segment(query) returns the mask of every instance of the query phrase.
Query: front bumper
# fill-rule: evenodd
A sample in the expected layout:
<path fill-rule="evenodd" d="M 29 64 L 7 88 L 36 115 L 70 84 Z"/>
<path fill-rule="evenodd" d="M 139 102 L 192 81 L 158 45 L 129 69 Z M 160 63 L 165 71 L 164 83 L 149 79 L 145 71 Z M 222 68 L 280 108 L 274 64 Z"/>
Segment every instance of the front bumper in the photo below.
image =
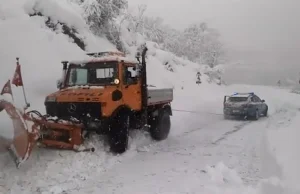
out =
<path fill-rule="evenodd" d="M 52 116 L 56 116 L 59 118 L 67 120 L 72 117 L 75 118 L 79 120 L 85 119 L 87 116 L 93 118 L 100 119 L 101 117 L 101 103 L 95 102 L 45 102 L 46 112 L 48 115 Z"/>

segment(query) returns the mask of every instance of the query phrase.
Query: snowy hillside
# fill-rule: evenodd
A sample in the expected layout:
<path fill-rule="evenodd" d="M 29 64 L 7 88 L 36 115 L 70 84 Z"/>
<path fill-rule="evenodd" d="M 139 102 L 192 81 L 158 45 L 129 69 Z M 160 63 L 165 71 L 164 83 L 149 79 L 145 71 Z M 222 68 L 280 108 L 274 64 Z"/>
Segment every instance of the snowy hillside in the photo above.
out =
<path fill-rule="evenodd" d="M 0 23 L 0 33 L 1 41 L 0 54 L 1 62 L 5 67 L 1 73 L 0 82 L 4 83 L 10 78 L 15 66 L 16 57 L 20 58 L 25 85 L 28 90 L 28 98 L 32 101 L 39 102 L 32 105 L 42 104 L 45 95 L 56 89 L 56 80 L 60 77 L 62 67 L 61 60 L 80 60 L 86 57 L 84 53 L 89 52 L 113 51 L 118 49 L 106 39 L 94 36 L 81 16 L 83 10 L 79 6 L 71 1 L 42 0 L 38 1 L 33 0 L 29 1 L 24 0 L 16 2 L 11 2 L 6 0 L 0 4 L 0 12 L 1 16 Z M 185 83 L 189 83 L 194 84 L 196 80 L 196 72 L 201 66 L 185 60 L 181 59 L 170 53 L 155 48 L 155 43 L 147 42 L 149 49 L 149 59 L 148 64 L 149 72 L 149 84 L 171 87 Z M 75 28 L 77 32 L 77 37 L 81 38 L 86 45 L 86 52 L 74 43 L 74 39 L 64 34 L 60 25 L 54 30 L 47 27 L 46 22 L 48 17 L 52 18 L 53 22 L 57 20 Z M 125 32 L 122 37 L 128 42 L 135 41 L 137 46 L 145 42 L 145 40 L 135 34 L 129 34 Z M 137 47 L 129 45 L 128 47 L 131 51 L 128 56 L 134 57 Z M 173 67 L 174 73 L 166 70 L 164 66 L 167 63 Z M 31 14 L 42 12 L 44 16 L 35 15 L 30 17 Z M 207 75 L 203 75 L 203 80 L 207 79 Z M 187 78 L 186 74 L 191 75 Z"/>
<path fill-rule="evenodd" d="M 209 83 L 209 78 L 204 72 L 214 73 L 216 71 L 175 56 L 174 54 L 161 50 L 156 43 L 147 42 L 149 52 L 147 57 L 149 84 L 159 87 L 174 87 L 172 127 L 169 138 L 162 142 L 153 142 L 147 133 L 135 131 L 130 134 L 130 150 L 123 155 L 115 156 L 108 152 L 108 146 L 103 142 L 103 137 L 95 136 L 86 143 L 96 146 L 96 153 L 80 153 L 43 149 L 35 149 L 32 156 L 19 170 L 15 168 L 7 154 L 0 155 L 0 193 L 14 194 L 18 193 L 31 194 L 118 193 L 130 194 L 151 193 L 171 193 L 250 194 L 295 194 L 300 192 L 296 182 L 300 169 L 298 165 L 300 158 L 296 150 L 299 145 L 296 127 L 299 115 L 300 96 L 283 89 L 272 87 L 237 85 L 226 86 Z M 0 4 L 0 59 L 2 70 L 0 74 L 0 84 L 11 78 L 15 68 L 15 58 L 20 57 L 24 82 L 28 97 L 33 109 L 44 111 L 44 99 L 46 95 L 56 90 L 56 80 L 60 78 L 62 65 L 61 60 L 80 60 L 86 57 L 86 52 L 116 50 L 116 46 L 112 44 L 105 38 L 101 38 L 92 34 L 82 16 L 82 7 L 70 0 L 20 0 L 16 1 L 2 0 Z M 254 92 L 266 100 L 269 106 L 269 116 L 256 122 L 244 121 L 224 120 L 222 114 L 223 96 L 234 92 Z M 146 41 L 142 37 L 125 31 L 121 33 L 127 48 L 132 52 L 128 55 L 132 58 L 138 46 Z M 54 30 L 47 26 L 48 17 L 59 21 L 65 25 L 76 29 L 76 38 L 65 35 L 63 24 L 59 24 Z M 22 90 L 14 87 L 13 91 L 18 104 L 23 105 Z M 196 73 L 200 69 L 202 84 L 196 85 Z M 85 52 L 78 45 L 78 38 L 84 42 Z M 1 128 L 9 127 L 2 119 Z M 38 16 L 39 11 L 45 16 Z"/>

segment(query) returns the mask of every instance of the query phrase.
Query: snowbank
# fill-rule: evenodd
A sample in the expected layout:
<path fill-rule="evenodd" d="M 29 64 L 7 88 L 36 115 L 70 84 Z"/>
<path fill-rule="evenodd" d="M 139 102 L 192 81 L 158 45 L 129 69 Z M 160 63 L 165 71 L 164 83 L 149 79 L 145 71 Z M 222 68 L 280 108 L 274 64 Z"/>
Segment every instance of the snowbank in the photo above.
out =
<path fill-rule="evenodd" d="M 299 110 L 295 110 L 296 108 L 287 116 L 278 120 L 274 119 L 267 132 L 266 133 L 266 137 L 267 147 L 269 152 L 274 159 L 273 163 L 277 163 L 277 168 L 272 172 L 276 172 L 270 176 L 277 181 L 270 184 L 278 191 L 274 194 L 284 193 L 293 194 L 300 193 L 300 187 L 298 183 L 299 179 L 300 170 L 299 166 L 300 160 L 300 153 L 297 151 L 300 145 L 299 140 L 300 133 L 299 128 L 300 115 Z"/>
<path fill-rule="evenodd" d="M 245 186 L 242 180 L 236 171 L 233 169 L 228 168 L 223 162 L 219 162 L 216 166 L 207 166 L 206 170 L 210 180 L 208 184 L 204 186 L 205 190 L 203 193 L 218 194 L 258 194 L 258 190 L 249 186 Z"/>
<path fill-rule="evenodd" d="M 0 137 L 10 140 L 12 140 L 14 136 L 14 132 L 13 130 L 14 128 L 13 123 L 11 119 L 8 114 L 7 114 L 5 110 L 0 110 L 0 130 L 1 134 Z M 13 102 L 12 98 L 10 94 L 2 94 L 4 95 L 0 95 L 0 103 L 2 99 L 3 100 L 10 102 Z M 1 151 L 1 143 L 0 145 L 0 153 Z"/>
<path fill-rule="evenodd" d="M 68 36 L 59 31 L 53 31 L 45 25 L 46 17 L 36 16 L 30 17 L 28 14 L 34 9 L 41 11 L 47 16 L 51 16 L 55 19 L 60 20 L 66 23 L 70 26 L 75 26 L 81 36 L 86 44 L 88 52 L 99 51 L 114 50 L 115 46 L 111 44 L 105 39 L 94 36 L 88 29 L 84 22 L 76 5 L 66 0 L 60 1 L 53 0 L 49 1 L 5 1 L 0 2 L 2 20 L 0 20 L 0 56 L 3 67 L 0 74 L 0 83 L 5 83 L 7 79 L 11 79 L 14 72 L 16 61 L 16 57 L 19 57 L 25 86 L 28 98 L 34 108 L 42 110 L 44 97 L 48 94 L 56 90 L 56 80 L 60 78 L 62 66 L 61 63 L 62 60 L 81 60 L 86 57 L 85 52 L 75 45 Z M 22 89 L 13 87 L 16 103 L 23 104 L 23 99 Z"/>
<path fill-rule="evenodd" d="M 14 129 L 12 121 L 8 114 L 4 110 L 0 112 L 0 121 L 1 125 L 0 127 L 1 135 L 0 137 L 2 137 L 6 139 L 12 140 L 14 136 L 14 131 L 13 131 Z M 1 147 L 0 149 L 1 151 Z"/>

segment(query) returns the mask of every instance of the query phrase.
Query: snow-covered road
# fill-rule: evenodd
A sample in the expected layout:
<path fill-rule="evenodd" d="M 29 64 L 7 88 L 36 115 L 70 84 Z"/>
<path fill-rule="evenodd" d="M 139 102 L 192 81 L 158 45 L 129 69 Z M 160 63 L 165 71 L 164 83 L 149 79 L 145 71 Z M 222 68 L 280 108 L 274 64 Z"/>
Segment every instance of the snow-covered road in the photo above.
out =
<path fill-rule="evenodd" d="M 176 93 L 176 99 L 173 104 L 173 108 L 199 111 L 195 113 L 174 111 L 172 119 L 172 132 L 167 140 L 160 142 L 153 142 L 147 133 L 135 130 L 131 134 L 130 148 L 128 152 L 120 156 L 114 156 L 108 152 L 102 137 L 94 136 L 88 143 L 93 144 L 97 149 L 95 153 L 75 153 L 68 151 L 60 151 L 40 149 L 35 151 L 30 159 L 19 170 L 15 169 L 8 156 L 2 156 L 1 161 L 0 191 L 4 193 L 41 193 L 45 194 L 76 193 L 120 193 L 124 194 L 159 193 L 238 193 L 248 192 L 258 194 L 258 189 L 264 189 L 266 194 L 271 187 L 262 186 L 262 178 L 268 178 L 272 176 L 280 176 L 280 168 L 268 153 L 266 146 L 266 130 L 279 125 L 283 125 L 293 119 L 298 112 L 297 103 L 292 102 L 299 96 L 290 94 L 285 91 L 271 88 L 257 87 L 256 91 L 267 100 L 270 107 L 270 117 L 262 118 L 258 121 L 232 120 L 224 120 L 221 114 L 222 99 L 224 94 L 239 89 L 248 90 L 243 86 L 232 86 L 214 90 L 207 88 L 204 95 L 194 96 L 185 96 L 186 92 Z M 276 98 L 277 93 L 284 93 L 287 98 Z"/>
<path fill-rule="evenodd" d="M 168 140 L 154 145 L 146 151 L 137 153 L 134 157 L 125 159 L 121 163 L 117 164 L 111 169 L 101 174 L 85 188 L 84 193 L 97 193 L 100 191 L 106 193 L 190 193 L 200 193 L 209 190 L 210 178 L 214 178 L 218 179 L 221 177 L 210 177 L 207 167 L 207 165 L 216 165 L 221 161 L 231 168 L 236 168 L 238 172 L 246 184 L 252 185 L 257 183 L 260 177 L 260 164 L 259 149 L 262 132 L 260 126 L 267 122 L 263 119 L 257 123 L 252 123 L 245 121 L 223 121 L 219 116 L 213 121 L 201 124 L 206 126 L 197 130 L 191 130 L 185 129 L 183 133 L 175 135 L 171 135 Z M 233 178 L 224 176 L 225 180 Z M 84 191 L 80 189 L 77 193 L 82 193 Z M 190 115 L 191 118 L 195 117 Z"/>

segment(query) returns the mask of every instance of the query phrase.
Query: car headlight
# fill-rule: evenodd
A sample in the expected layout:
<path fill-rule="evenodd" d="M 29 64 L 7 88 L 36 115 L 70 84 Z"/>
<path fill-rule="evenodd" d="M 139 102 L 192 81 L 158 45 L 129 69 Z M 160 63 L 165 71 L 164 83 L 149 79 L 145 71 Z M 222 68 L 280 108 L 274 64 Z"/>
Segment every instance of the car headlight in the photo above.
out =
<path fill-rule="evenodd" d="M 51 96 L 47 97 L 45 101 L 48 102 L 55 102 L 56 101 L 56 97 L 54 96 Z"/>

